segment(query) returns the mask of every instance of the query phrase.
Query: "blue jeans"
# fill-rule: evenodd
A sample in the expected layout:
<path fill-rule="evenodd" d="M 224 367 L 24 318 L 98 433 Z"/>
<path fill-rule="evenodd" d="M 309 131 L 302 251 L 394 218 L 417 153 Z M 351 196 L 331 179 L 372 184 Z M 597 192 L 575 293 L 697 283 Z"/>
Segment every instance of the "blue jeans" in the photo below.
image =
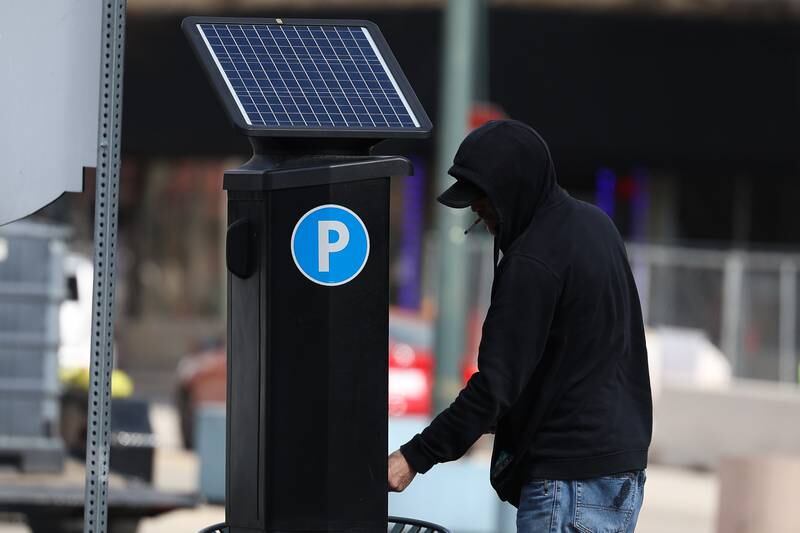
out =
<path fill-rule="evenodd" d="M 536 479 L 529 482 L 522 489 L 517 517 L 517 533 L 633 533 L 643 501 L 643 495 L 646 476 L 644 471 L 636 471 L 589 479 L 564 481 Z"/>

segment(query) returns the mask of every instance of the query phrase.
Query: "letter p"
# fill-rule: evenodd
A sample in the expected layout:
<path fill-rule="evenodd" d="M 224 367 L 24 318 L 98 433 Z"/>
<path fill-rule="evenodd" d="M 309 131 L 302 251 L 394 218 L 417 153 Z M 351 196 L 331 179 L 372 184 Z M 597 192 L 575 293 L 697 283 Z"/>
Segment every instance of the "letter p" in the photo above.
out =
<path fill-rule="evenodd" d="M 349 242 L 350 238 L 349 230 L 345 224 L 339 221 L 331 220 L 320 220 L 318 223 L 318 260 L 320 272 L 330 272 L 330 254 L 342 251 L 346 247 Z M 331 240 L 331 233 L 336 232 L 336 240 Z"/>

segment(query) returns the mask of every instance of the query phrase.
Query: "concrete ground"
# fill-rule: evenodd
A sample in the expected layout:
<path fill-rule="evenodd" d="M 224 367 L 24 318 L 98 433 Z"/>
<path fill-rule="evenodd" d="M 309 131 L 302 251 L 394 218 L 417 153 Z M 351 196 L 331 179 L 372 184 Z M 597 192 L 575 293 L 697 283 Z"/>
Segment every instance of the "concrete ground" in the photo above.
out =
<path fill-rule="evenodd" d="M 715 533 L 717 489 L 716 475 L 710 474 L 654 465 L 648 471 L 644 506 L 636 533 Z M 175 412 L 169 406 L 163 405 L 155 408 L 153 412 L 153 423 L 161 448 L 156 456 L 156 487 L 168 490 L 192 492 L 197 488 L 198 470 L 196 457 L 180 449 Z M 138 533 L 194 533 L 204 527 L 224 520 L 224 510 L 221 506 L 203 505 L 195 509 L 175 512 L 142 521 Z M 7 521 L 14 518 L 0 515 L 0 533 L 29 533 L 29 529 L 22 523 Z"/>
<path fill-rule="evenodd" d="M 706 474 L 699 474 L 678 470 L 654 467 L 649 470 L 645 503 L 636 533 L 715 533 L 715 516 L 716 482 L 713 476 Z M 224 520 L 224 510 L 214 506 L 204 506 L 198 510 L 177 512 L 146 521 L 140 529 L 140 533 L 196 532 L 202 527 Z"/>

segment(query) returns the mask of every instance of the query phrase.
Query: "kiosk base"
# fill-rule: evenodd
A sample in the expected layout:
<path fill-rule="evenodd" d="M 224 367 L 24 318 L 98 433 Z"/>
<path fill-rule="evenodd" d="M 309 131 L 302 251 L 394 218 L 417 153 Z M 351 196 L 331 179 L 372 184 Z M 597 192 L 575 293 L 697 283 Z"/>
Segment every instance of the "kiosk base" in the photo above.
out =
<path fill-rule="evenodd" d="M 408 175 L 411 165 L 403 158 L 348 157 L 299 168 L 291 165 L 260 171 L 248 167 L 226 173 L 225 182 L 229 200 L 228 267 L 228 361 L 226 518 L 230 533 L 296 531 L 334 531 L 385 532 L 387 525 L 386 461 L 387 406 L 388 388 L 388 295 L 389 175 Z M 357 216 L 368 234 L 368 253 L 361 269 L 350 280 L 337 285 L 321 283 L 302 269 L 303 261 L 294 243 L 299 221 L 313 209 L 332 205 L 341 207 Z M 319 264 L 334 270 L 324 257 L 349 253 L 346 246 L 358 238 L 340 227 L 338 236 L 321 232 Z M 319 221 L 320 232 L 338 228 L 334 222 Z"/>

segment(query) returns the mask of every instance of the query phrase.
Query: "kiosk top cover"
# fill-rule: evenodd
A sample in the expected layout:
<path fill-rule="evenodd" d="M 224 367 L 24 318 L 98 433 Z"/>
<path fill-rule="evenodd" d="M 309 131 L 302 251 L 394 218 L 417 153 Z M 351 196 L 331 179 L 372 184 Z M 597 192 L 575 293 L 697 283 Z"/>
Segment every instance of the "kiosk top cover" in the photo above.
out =
<path fill-rule="evenodd" d="M 364 138 L 423 137 L 429 135 L 432 125 L 377 26 L 369 21 L 355 20 L 269 19 L 188 17 L 182 25 L 234 124 L 246 135 L 280 137 L 343 137 Z"/>

